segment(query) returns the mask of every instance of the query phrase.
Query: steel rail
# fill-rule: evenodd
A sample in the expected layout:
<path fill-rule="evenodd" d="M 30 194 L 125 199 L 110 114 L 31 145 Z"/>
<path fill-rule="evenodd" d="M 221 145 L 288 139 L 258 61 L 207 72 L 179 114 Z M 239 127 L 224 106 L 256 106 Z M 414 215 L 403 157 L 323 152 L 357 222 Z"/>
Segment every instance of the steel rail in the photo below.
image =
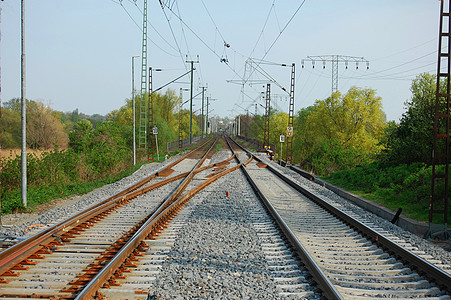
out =
<path fill-rule="evenodd" d="M 451 292 L 451 275 L 442 270 L 405 248 L 352 217 L 348 214 L 328 203 L 312 193 L 305 189 L 288 177 L 269 165 L 266 165 L 268 169 L 281 179 L 299 192 L 343 221 L 371 240 L 374 243 L 390 251 L 400 258 L 406 263 L 415 268 L 419 274 L 426 274 L 428 278 L 436 282 L 441 289 Z M 256 160 L 263 163 L 261 159 L 255 157 Z"/>
<path fill-rule="evenodd" d="M 316 283 L 317 283 L 327 299 L 344 299 L 316 262 L 299 240 L 280 215 L 261 190 L 247 171 L 244 165 L 240 168 L 254 191 L 274 220 L 278 225 L 295 250 L 296 253 L 301 257 L 303 262 L 312 275 Z M 251 157 L 261 162 L 258 158 L 253 155 L 230 138 L 230 140 L 234 143 Z M 228 138 L 226 143 L 229 143 Z M 237 158 L 238 162 L 239 158 Z"/>
<path fill-rule="evenodd" d="M 32 254 L 44 248 L 48 244 L 57 240 L 59 233 L 66 231 L 80 223 L 85 221 L 117 204 L 118 201 L 122 201 L 124 200 L 123 196 L 138 189 L 152 180 L 157 177 L 159 172 L 158 171 L 143 180 L 116 194 L 77 214 L 70 218 L 52 226 L 36 234 L 31 237 L 16 244 L 0 253 L 0 277 L 14 266 L 19 264 L 28 258 Z M 168 165 L 165 169 L 168 169 L 179 163 L 183 160 L 209 143 L 210 139 L 205 142 L 174 162 Z"/>
<path fill-rule="evenodd" d="M 179 209 L 190 199 L 201 190 L 219 178 L 231 172 L 240 168 L 241 164 L 223 171 L 210 178 L 181 197 L 178 198 L 184 190 L 195 174 L 201 172 L 200 167 L 217 142 L 217 139 L 208 151 L 199 162 L 195 165 L 190 173 L 177 188 L 166 198 L 164 202 L 148 219 L 137 231 L 124 246 L 104 267 L 79 293 L 75 299 L 91 299 L 97 296 L 98 291 L 104 284 L 110 280 L 127 260 L 130 256 L 134 255 L 144 239 L 150 234 L 158 229 L 162 223 L 163 223 Z M 229 161 L 235 157 L 235 155 L 226 160 Z M 225 163 L 223 162 L 217 164 Z"/>

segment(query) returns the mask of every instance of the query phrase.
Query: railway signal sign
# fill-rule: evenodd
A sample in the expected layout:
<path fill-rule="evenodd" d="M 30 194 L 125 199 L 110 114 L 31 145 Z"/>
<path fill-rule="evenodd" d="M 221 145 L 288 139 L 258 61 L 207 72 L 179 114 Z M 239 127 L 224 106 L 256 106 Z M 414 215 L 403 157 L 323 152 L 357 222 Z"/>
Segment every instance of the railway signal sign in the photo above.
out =
<path fill-rule="evenodd" d="M 285 141 L 285 136 L 281 134 L 280 137 L 280 143 L 284 143 Z"/>
<path fill-rule="evenodd" d="M 154 126 L 152 129 L 152 131 L 154 135 L 158 135 L 158 130 L 157 126 Z"/>
<path fill-rule="evenodd" d="M 286 135 L 288 137 L 292 137 L 293 135 L 293 128 L 292 126 L 288 126 L 287 128 Z"/>

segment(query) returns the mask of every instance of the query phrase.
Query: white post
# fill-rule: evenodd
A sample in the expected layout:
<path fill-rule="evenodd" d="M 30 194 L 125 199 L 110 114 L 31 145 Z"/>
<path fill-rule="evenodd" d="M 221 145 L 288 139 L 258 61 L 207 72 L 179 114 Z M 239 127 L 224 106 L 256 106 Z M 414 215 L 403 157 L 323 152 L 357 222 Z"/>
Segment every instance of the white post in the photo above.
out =
<path fill-rule="evenodd" d="M 281 145 L 280 156 L 280 160 L 282 160 L 282 154 L 283 144 L 281 141 Z"/>
<path fill-rule="evenodd" d="M 139 57 L 139 55 L 133 55 L 132 58 L 132 94 L 133 114 L 133 165 L 136 165 L 136 131 L 135 108 L 135 97 L 134 93 L 135 89 L 134 82 L 134 58 Z"/>
<path fill-rule="evenodd" d="M 157 155 L 157 159 L 159 162 L 159 154 L 158 139 L 157 138 L 158 134 L 155 134 L 156 143 Z"/>
<path fill-rule="evenodd" d="M 26 139 L 26 100 L 25 77 L 25 14 L 25 4 L 23 0 L 21 2 L 21 117 L 22 123 L 21 121 L 22 129 L 21 127 L 22 139 L 21 144 L 22 148 L 21 153 L 21 190 L 22 202 L 25 208 L 27 207 L 27 162 Z"/>

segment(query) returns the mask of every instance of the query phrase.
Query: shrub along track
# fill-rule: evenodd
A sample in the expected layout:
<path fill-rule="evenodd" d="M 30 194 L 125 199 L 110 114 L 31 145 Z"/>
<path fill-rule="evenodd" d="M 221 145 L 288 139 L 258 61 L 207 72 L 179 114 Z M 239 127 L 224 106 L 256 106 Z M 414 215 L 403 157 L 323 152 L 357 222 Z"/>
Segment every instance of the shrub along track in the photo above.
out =
<path fill-rule="evenodd" d="M 426 261 L 405 248 L 392 241 L 381 233 L 374 230 L 304 189 L 292 180 L 269 165 L 265 164 L 254 155 L 255 160 L 246 167 L 246 172 L 257 192 L 276 219 L 284 232 L 288 232 L 288 236 L 305 249 L 307 254 L 313 259 L 314 264 L 306 266 L 311 270 L 318 266 L 326 281 L 333 285 L 340 294 L 331 298 L 359 299 L 366 298 L 409 298 L 450 299 L 451 285 L 451 276 L 447 273 Z"/>
<path fill-rule="evenodd" d="M 203 170 L 215 168 L 218 164 L 205 167 L 201 167 L 206 158 L 206 154 L 211 151 L 216 143 L 210 141 L 209 149 L 195 165 L 186 158 L 194 156 L 205 144 L 168 166 L 165 170 L 156 173 L 122 192 L 67 220 L 51 227 L 16 245 L 0 253 L 0 296 L 5 297 L 34 297 L 49 298 L 53 297 L 74 298 L 99 271 L 104 269 L 105 265 L 123 249 L 125 245 L 143 230 L 140 225 L 151 223 L 159 213 L 171 207 L 195 174 Z M 132 264 L 129 258 L 125 258 L 124 266 Z M 139 248 L 145 248 L 145 244 L 139 243 Z M 172 177 L 161 179 L 173 173 Z M 154 225 L 150 230 L 156 230 Z M 192 171 L 186 172 L 187 167 Z M 160 201 L 163 196 L 165 201 Z"/>

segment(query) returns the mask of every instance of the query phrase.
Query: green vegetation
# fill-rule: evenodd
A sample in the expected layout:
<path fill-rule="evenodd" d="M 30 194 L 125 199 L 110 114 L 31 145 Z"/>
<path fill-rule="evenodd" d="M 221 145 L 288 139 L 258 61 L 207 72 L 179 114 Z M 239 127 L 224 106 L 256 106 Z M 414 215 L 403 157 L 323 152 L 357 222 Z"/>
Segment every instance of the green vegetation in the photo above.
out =
<path fill-rule="evenodd" d="M 221 143 L 217 143 L 215 146 L 215 150 L 214 148 L 215 151 L 219 151 L 223 148 L 223 144 Z"/>
<path fill-rule="evenodd" d="M 428 221 L 428 216 L 429 200 L 432 169 L 423 163 L 415 163 L 408 165 L 404 164 L 395 166 L 384 165 L 378 161 L 352 170 L 347 170 L 334 173 L 331 176 L 323 178 L 327 181 L 351 191 L 395 211 L 399 208 L 403 208 L 403 214 L 420 221 Z"/>
<path fill-rule="evenodd" d="M 147 161 L 148 156 L 156 161 L 165 160 L 166 143 L 178 139 L 179 114 L 174 112 L 181 100 L 170 90 L 163 95 L 154 93 L 152 100 L 154 104 L 153 125 L 158 126 L 158 138 L 160 153 L 159 160 L 156 154 L 155 140 L 153 136 L 147 137 L 150 148 L 149 155 L 143 148 L 137 151 L 138 164 L 134 168 L 132 157 L 132 119 L 132 101 L 128 99 L 123 107 L 108 114 L 108 118 L 97 115 L 89 116 L 81 114 L 76 110 L 70 114 L 53 111 L 45 104 L 27 100 L 27 148 L 41 149 L 39 153 L 27 153 L 27 209 L 31 210 L 38 205 L 53 199 L 75 194 L 81 194 L 130 174 Z M 2 157 L 0 161 L 1 199 L 2 213 L 10 213 L 16 211 L 24 211 L 20 192 L 21 178 L 21 156 L 17 155 L 13 157 Z M 20 101 L 16 98 L 5 103 L 2 113 L 2 148 L 18 148 L 20 144 Z M 200 117 L 193 116 L 193 135 L 200 135 L 199 122 Z M 188 124 L 189 110 L 181 110 L 180 115 L 184 124 Z M 182 139 L 189 135 L 189 126 L 182 126 Z M 138 96 L 136 113 L 140 112 Z"/>
<path fill-rule="evenodd" d="M 376 161 L 351 170 L 347 170 L 334 173 L 325 179 L 337 185 L 352 191 L 393 210 L 403 207 L 403 213 L 417 220 L 428 221 L 432 171 L 431 163 L 435 102 L 436 77 L 429 74 L 422 74 L 413 81 L 411 89 L 412 93 L 412 99 L 406 102 L 407 111 L 403 115 L 399 124 L 389 122 L 379 143 L 382 151 L 376 155 Z M 444 173 L 444 166 L 439 166 L 435 172 Z M 445 190 L 443 184 L 437 187 L 438 193 Z M 444 222 L 435 216 L 434 223 Z M 442 89 L 445 83 L 441 82 Z"/>
<path fill-rule="evenodd" d="M 428 219 L 431 188 L 431 155 L 433 143 L 433 132 L 435 108 L 436 76 L 428 74 L 421 74 L 414 79 L 411 86 L 412 97 L 405 102 L 406 110 L 398 123 L 392 121 L 386 122 L 382 107 L 381 100 L 373 89 L 352 87 L 344 96 L 339 92 L 333 94 L 325 100 L 317 100 L 314 105 L 299 110 L 294 120 L 293 163 L 298 164 L 304 169 L 318 175 L 335 184 L 379 203 L 393 210 L 403 207 L 403 213 L 415 219 L 424 221 Z M 241 116 L 241 135 L 263 140 L 264 116 L 252 116 Z M 285 134 L 288 118 L 287 114 L 271 110 L 270 123 L 271 130 L 270 143 L 276 145 L 276 153 L 280 153 L 279 134 Z M 439 83 L 443 93 L 447 87 L 444 81 Z M 446 123 L 440 123 L 441 132 L 445 132 Z M 444 173 L 442 168 L 437 168 L 438 172 Z"/>
<path fill-rule="evenodd" d="M 32 211 L 37 206 L 54 199 L 63 198 L 74 195 L 79 195 L 87 193 L 95 189 L 103 186 L 107 184 L 113 183 L 125 177 L 130 175 L 138 169 L 142 164 L 134 166 L 130 166 L 124 171 L 113 176 L 109 176 L 90 182 L 83 182 L 63 184 L 45 185 L 32 185 L 27 188 L 27 199 L 28 205 L 27 210 L 24 210 L 21 200 L 20 190 L 18 189 L 3 191 L 2 198 L 2 213 L 5 214 L 21 211 Z"/>

